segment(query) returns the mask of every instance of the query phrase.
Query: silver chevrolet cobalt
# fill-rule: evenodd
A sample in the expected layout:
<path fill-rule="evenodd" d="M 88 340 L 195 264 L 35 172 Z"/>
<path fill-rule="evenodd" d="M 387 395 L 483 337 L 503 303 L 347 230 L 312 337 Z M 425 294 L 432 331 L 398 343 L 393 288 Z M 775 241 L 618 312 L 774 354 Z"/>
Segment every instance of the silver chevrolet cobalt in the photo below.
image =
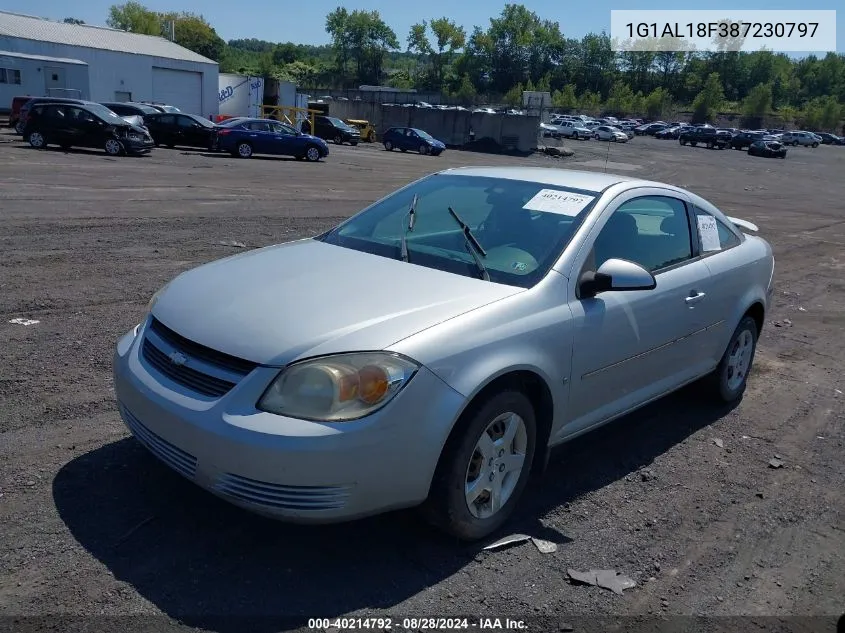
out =
<path fill-rule="evenodd" d="M 772 295 L 774 261 L 771 248 L 752 223 L 728 217 L 700 196 L 674 186 L 605 174 L 554 169 L 501 167 L 451 169 L 424 178 L 397 191 L 320 236 L 243 253 L 182 273 L 152 297 L 147 318 L 119 340 L 114 359 L 115 389 L 121 415 L 134 436 L 162 461 L 198 485 L 250 511 L 299 522 L 331 522 L 420 504 L 432 523 L 465 540 L 487 537 L 511 515 L 533 470 L 544 466 L 550 449 L 702 377 L 711 385 L 714 401 L 734 401 L 742 396 Z"/>

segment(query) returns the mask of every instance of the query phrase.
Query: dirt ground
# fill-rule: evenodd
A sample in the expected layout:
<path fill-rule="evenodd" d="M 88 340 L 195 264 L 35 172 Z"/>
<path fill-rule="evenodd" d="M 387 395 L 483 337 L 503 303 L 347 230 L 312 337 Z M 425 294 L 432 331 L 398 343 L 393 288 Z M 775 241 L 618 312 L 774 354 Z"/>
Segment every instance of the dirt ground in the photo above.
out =
<path fill-rule="evenodd" d="M 628 144 L 568 143 L 577 153 L 572 159 L 518 158 L 449 151 L 437 158 L 380 151 L 379 147 L 338 147 L 319 165 L 274 158 L 245 160 L 163 148 L 144 158 L 110 158 L 99 152 L 34 151 L 6 133 L 0 136 L 0 499 L 0 616 L 86 615 L 90 631 L 107 621 L 124 630 L 173 626 L 223 632 L 283 630 L 307 625 L 308 618 L 353 614 L 409 617 L 457 615 L 530 618 L 528 630 L 586 630 L 597 616 L 614 616 L 600 630 L 631 630 L 636 623 L 654 631 L 664 616 L 754 616 L 759 620 L 726 618 L 724 630 L 833 631 L 845 607 L 845 474 L 843 417 L 845 394 L 845 147 L 791 148 L 786 161 L 749 157 L 744 152 L 683 148 L 677 142 L 638 138 Z M 517 514 L 501 535 L 519 531 L 559 543 L 557 552 L 543 555 L 530 543 L 491 553 L 432 533 L 410 510 L 340 526 L 300 527 L 263 520 L 232 507 L 176 476 L 136 444 L 118 418 L 111 385 L 112 348 L 118 337 L 142 319 L 149 296 L 180 271 L 238 252 L 233 240 L 252 248 L 315 234 L 397 187 L 436 169 L 464 164 L 508 164 L 604 170 L 661 180 L 692 189 L 733 215 L 754 221 L 775 249 L 777 289 L 746 396 L 733 410 L 715 408 L 692 386 L 558 450 L 547 473 L 533 482 Z M 617 569 L 639 583 L 622 594 L 567 583 L 567 569 Z M 50 625 L 42 620 L 0 618 L 14 631 Z M 103 616 L 149 616 L 127 626 Z M 28 326 L 8 322 L 18 317 L 40 321 Z M 691 631 L 689 617 L 674 621 Z M 790 621 L 787 616 L 827 616 Z M 777 454 L 784 466 L 768 466 Z"/>

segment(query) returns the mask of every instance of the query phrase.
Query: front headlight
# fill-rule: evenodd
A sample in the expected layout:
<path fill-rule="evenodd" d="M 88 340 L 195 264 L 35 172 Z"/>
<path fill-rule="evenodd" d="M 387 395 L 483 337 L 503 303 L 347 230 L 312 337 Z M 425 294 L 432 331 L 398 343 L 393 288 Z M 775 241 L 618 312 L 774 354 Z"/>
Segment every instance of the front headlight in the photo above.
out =
<path fill-rule="evenodd" d="M 387 404 L 407 383 L 420 366 L 408 359 L 388 352 L 366 352 L 335 355 L 303 361 L 285 368 L 271 384 L 256 405 L 261 410 L 288 417 L 327 422 L 338 422 L 354 420 L 370 414 Z"/>

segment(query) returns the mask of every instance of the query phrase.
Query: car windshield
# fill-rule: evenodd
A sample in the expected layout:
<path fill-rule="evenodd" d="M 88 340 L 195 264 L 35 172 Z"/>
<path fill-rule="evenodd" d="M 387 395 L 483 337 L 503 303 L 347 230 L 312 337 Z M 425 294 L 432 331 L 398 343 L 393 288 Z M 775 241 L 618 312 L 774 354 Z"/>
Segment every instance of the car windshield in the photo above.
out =
<path fill-rule="evenodd" d="M 412 129 L 421 137 L 427 139 L 434 140 L 432 136 L 426 132 L 422 130 L 415 128 Z"/>
<path fill-rule="evenodd" d="M 327 243 L 394 259 L 402 257 L 402 236 L 405 236 L 410 263 L 470 277 L 479 277 L 479 269 L 467 247 L 463 232 L 449 211 L 450 206 L 466 224 L 486 252 L 480 258 L 492 282 L 527 288 L 535 284 L 547 274 L 599 196 L 597 192 L 517 180 L 445 174 L 436 174 L 425 178 L 386 197 L 319 238 Z M 408 211 L 415 194 L 417 198 L 413 230 L 408 231 Z"/>
<path fill-rule="evenodd" d="M 331 117 L 327 117 L 325 118 L 335 126 L 341 128 L 350 128 L 350 126 L 339 118 Z"/>

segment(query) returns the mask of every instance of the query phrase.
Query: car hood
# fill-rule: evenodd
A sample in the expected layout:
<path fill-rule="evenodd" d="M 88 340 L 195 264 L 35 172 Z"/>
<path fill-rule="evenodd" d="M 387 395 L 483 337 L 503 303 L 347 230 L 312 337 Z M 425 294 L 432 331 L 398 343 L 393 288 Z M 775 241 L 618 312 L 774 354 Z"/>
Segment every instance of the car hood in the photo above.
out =
<path fill-rule="evenodd" d="M 183 273 L 162 290 L 153 309 L 154 316 L 171 329 L 192 341 L 231 355 L 261 364 L 280 366 L 302 357 L 351 351 L 383 349 L 422 330 L 472 310 L 523 291 L 519 288 L 452 274 L 308 239 L 255 250 L 213 262 Z"/>

